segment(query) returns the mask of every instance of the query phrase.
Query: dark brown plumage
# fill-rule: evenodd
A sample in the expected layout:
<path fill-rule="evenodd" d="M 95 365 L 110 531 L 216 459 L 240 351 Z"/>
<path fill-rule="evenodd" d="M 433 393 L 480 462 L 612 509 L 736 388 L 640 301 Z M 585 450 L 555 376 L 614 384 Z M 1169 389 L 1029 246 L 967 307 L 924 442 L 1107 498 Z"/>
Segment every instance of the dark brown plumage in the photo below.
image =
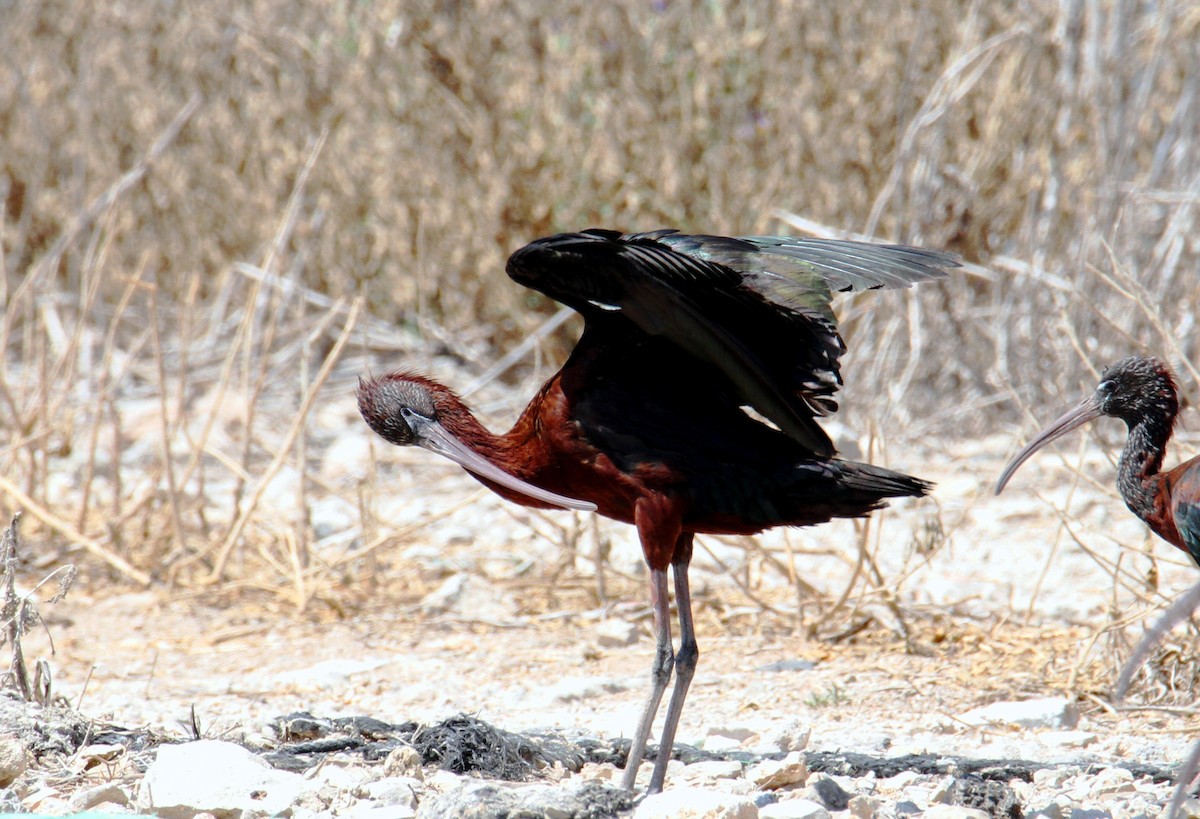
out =
<path fill-rule="evenodd" d="M 566 364 L 536 394 L 509 432 L 498 436 L 483 428 L 451 390 L 417 374 L 399 372 L 361 383 L 357 397 L 365 421 L 391 443 L 422 445 L 453 459 L 502 496 L 532 506 L 590 509 L 637 527 L 648 566 L 657 637 L 651 692 L 634 737 L 623 785 L 632 789 L 654 717 L 673 671 L 677 675 L 649 791 L 661 790 L 674 735 L 698 655 L 691 618 L 687 570 L 696 533 L 747 534 L 782 525 L 800 526 L 868 514 L 888 498 L 924 495 L 929 485 L 918 479 L 874 466 L 841 460 L 815 418 L 833 410 L 843 345 L 830 304 L 833 291 L 897 287 L 941 277 L 957 263 L 947 254 L 907 247 L 784 237 L 687 236 L 671 231 L 629 235 L 593 230 L 540 239 L 514 253 L 507 264 L 510 277 L 578 310 L 585 318 L 584 332 Z M 672 648 L 667 585 L 667 568 L 673 572 L 681 635 L 678 654 Z M 766 424 L 743 411 L 747 405 L 770 421 Z"/>
<path fill-rule="evenodd" d="M 1118 463 L 1116 483 L 1119 492 L 1127 507 L 1147 524 L 1153 532 L 1200 564 L 1200 456 L 1194 457 L 1162 473 L 1161 468 L 1179 411 L 1178 388 L 1167 366 L 1159 358 L 1136 356 L 1121 360 L 1103 371 L 1097 390 L 1046 427 L 1010 461 L 996 484 L 997 495 L 1002 491 L 1018 468 L 1037 450 L 1073 430 L 1101 416 L 1120 418 L 1128 427 L 1128 437 Z M 1116 686 L 1118 699 L 1124 695 L 1135 671 L 1155 643 L 1200 604 L 1200 582 L 1184 593 L 1150 629 L 1123 669 Z M 1200 744 L 1180 768 L 1179 784 L 1166 815 L 1174 817 L 1186 796 L 1186 788 L 1200 764 Z"/>

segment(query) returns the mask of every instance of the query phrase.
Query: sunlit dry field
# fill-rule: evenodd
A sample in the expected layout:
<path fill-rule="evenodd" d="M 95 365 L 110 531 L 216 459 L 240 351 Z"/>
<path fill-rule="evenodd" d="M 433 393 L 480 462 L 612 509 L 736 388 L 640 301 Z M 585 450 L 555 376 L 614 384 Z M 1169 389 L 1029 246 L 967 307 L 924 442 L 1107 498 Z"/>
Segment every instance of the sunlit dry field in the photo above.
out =
<path fill-rule="evenodd" d="M 1200 7 L 1190 3 L 1034 3 L 576 2 L 144 3 L 14 2 L 3 4 L 0 49 L 0 230 L 3 357 L 0 364 L 0 513 L 20 512 L 30 580 L 68 562 L 81 566 L 77 589 L 89 602 L 145 588 L 154 599 L 259 608 L 266 616 L 320 623 L 398 607 L 417 620 L 433 616 L 418 601 L 463 568 L 503 582 L 522 616 L 553 618 L 644 597 L 636 562 L 613 559 L 602 547 L 629 534 L 583 517 L 502 512 L 460 482 L 438 492 L 448 468 L 418 454 L 386 453 L 357 417 L 351 397 L 356 376 L 402 365 L 423 369 L 461 389 L 494 429 L 503 426 L 571 348 L 577 323 L 542 332 L 558 307 L 504 277 L 505 255 L 539 235 L 588 227 L 868 237 L 953 250 L 967 265 L 947 281 L 900 293 L 870 293 L 837 303 L 849 351 L 834 438 L 848 452 L 946 483 L 945 495 L 882 523 L 807 531 L 796 541 L 714 542 L 700 569 L 716 602 L 706 633 L 791 635 L 839 646 L 860 636 L 898 646 L 972 640 L 1012 625 L 1011 645 L 1036 645 L 1039 628 L 1068 628 L 1079 653 L 1046 661 L 1044 674 L 1005 693 L 1065 690 L 1096 708 L 1148 612 L 1160 606 L 1194 574 L 1128 517 L 1110 484 L 1122 428 L 1107 424 L 1044 458 L 1059 468 L 1026 469 L 1021 508 L 995 506 L 988 488 L 1004 456 L 1095 381 L 1099 367 L 1133 352 L 1169 359 L 1190 402 L 1196 398 L 1200 255 Z M 997 548 L 1000 538 L 1047 563 L 983 567 L 1009 573 L 1010 606 L 932 606 L 923 586 L 954 575 L 956 559 Z M 1196 646 L 1182 633 L 1142 680 L 1140 694 L 1171 705 L 1190 705 Z M 1068 552 L 1101 571 L 1080 589 L 1044 585 L 1074 575 L 1053 563 Z M 1196 453 L 1186 433 L 1167 462 Z M 520 547 L 488 538 L 519 529 Z"/>

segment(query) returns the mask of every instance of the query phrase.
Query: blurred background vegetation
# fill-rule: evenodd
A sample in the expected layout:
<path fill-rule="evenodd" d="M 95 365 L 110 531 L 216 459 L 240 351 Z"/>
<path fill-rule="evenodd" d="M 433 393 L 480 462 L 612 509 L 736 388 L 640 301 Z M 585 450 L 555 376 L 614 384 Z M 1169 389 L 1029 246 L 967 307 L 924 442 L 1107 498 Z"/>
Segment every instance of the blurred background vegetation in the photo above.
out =
<path fill-rule="evenodd" d="M 884 302 L 876 293 L 840 306 L 848 342 L 846 412 L 902 437 L 976 434 L 1053 410 L 1093 380 L 1093 368 L 1135 351 L 1169 357 L 1193 391 L 1200 266 L 1200 5 L 1188 2 L 1033 0 L 1025 3 L 784 0 L 747 2 L 422 0 L 294 4 L 277 0 L 95 3 L 78 0 L 0 0 L 0 173 L 5 361 L 0 376 L 0 470 L 35 503 L 54 505 L 48 466 L 76 432 L 109 423 L 102 398 L 141 381 L 180 394 L 163 436 L 183 427 L 192 370 L 242 344 L 234 369 L 247 389 L 296 373 L 284 322 L 261 321 L 251 343 L 233 332 L 260 291 L 247 291 L 246 267 L 333 300 L 365 296 L 364 314 L 481 367 L 530 334 L 556 307 L 503 276 L 505 255 L 536 236 L 592 226 L 738 234 L 796 231 L 794 213 L 821 234 L 846 232 L 952 250 L 979 267 Z M 65 518 L 110 544 L 85 500 Z M 131 376 L 96 365 L 102 357 L 160 362 Z M 309 339 L 314 371 L 343 324 L 331 319 L 326 339 Z M 570 325 L 550 342 L 553 355 L 570 348 Z M 184 531 L 176 498 L 169 529 Z M 208 354 L 180 337 L 215 344 Z"/>

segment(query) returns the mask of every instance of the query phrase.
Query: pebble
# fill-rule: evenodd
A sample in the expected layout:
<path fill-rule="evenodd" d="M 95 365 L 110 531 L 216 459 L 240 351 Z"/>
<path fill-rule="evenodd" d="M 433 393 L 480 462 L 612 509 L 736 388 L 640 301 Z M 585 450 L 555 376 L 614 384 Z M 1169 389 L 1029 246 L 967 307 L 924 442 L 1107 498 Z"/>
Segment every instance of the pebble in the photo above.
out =
<path fill-rule="evenodd" d="M 1029 728 L 1075 729 L 1079 716 L 1078 708 L 1073 701 L 1060 697 L 1049 697 L 1018 701 L 1001 701 L 967 711 L 958 717 L 959 721 L 975 726 L 982 726 L 990 724 L 1006 724 Z"/>
<path fill-rule="evenodd" d="M 364 660 L 343 658 L 327 660 L 302 668 L 277 674 L 266 685 L 272 688 L 301 691 L 318 691 L 348 687 L 352 676 L 368 672 L 391 663 L 392 659 L 376 658 Z"/>
<path fill-rule="evenodd" d="M 339 819 L 413 819 L 416 815 L 415 810 L 408 806 L 386 805 L 376 805 L 360 803 L 338 811 L 337 815 Z"/>
<path fill-rule="evenodd" d="M 880 800 L 864 795 L 860 794 L 851 797 L 848 802 L 848 809 L 852 816 L 857 817 L 857 819 L 872 819 L 881 806 Z"/>
<path fill-rule="evenodd" d="M 807 746 L 811 736 L 811 727 L 810 723 L 792 720 L 770 737 L 770 741 L 782 752 L 803 751 Z"/>
<path fill-rule="evenodd" d="M 1075 788 L 1073 794 L 1080 800 L 1086 799 L 1090 794 L 1099 794 L 1104 795 L 1122 793 L 1132 793 L 1136 791 L 1132 772 L 1124 768 L 1110 767 L 1102 770 L 1088 781 L 1080 783 L 1079 787 Z"/>
<path fill-rule="evenodd" d="M 1083 730 L 1062 730 L 1060 731 L 1047 731 L 1039 734 L 1039 738 L 1044 744 L 1073 748 L 1084 748 L 1096 742 L 1098 738 L 1095 733 Z"/>
<path fill-rule="evenodd" d="M 733 737 L 718 733 L 705 737 L 701 744 L 702 748 L 706 751 L 714 753 L 739 749 L 743 746 L 743 742 Z"/>
<path fill-rule="evenodd" d="M 138 808 L 170 819 L 208 816 L 277 814 L 309 819 L 333 815 L 353 819 L 439 819 L 443 817 L 508 815 L 544 819 L 582 815 L 631 815 L 636 819 L 671 816 L 720 819 L 906 819 L 987 819 L 987 815 L 1009 816 L 1015 807 L 1032 819 L 1147 819 L 1161 815 L 1173 791 L 1173 783 L 1135 776 L 1127 767 L 1084 768 L 1075 763 L 1036 769 L 1030 781 L 987 779 L 967 772 L 928 774 L 913 768 L 879 780 L 873 772 L 852 776 L 821 772 L 810 775 L 803 752 L 790 750 L 782 759 L 751 762 L 768 733 L 728 723 L 711 729 L 705 740 L 740 746 L 735 759 L 708 759 L 687 765 L 675 759 L 668 766 L 667 792 L 646 798 L 643 791 L 652 766 L 648 761 L 640 773 L 638 798 L 615 787 L 624 774 L 610 762 L 586 763 L 577 774 L 563 767 L 541 771 L 537 783 L 497 782 L 423 766 L 420 754 L 409 746 L 394 747 L 382 762 L 366 762 L 356 754 L 332 754 L 303 776 L 270 768 L 263 759 L 233 743 L 208 740 L 160 747 L 133 799 L 129 777 L 136 757 L 119 745 L 91 746 L 76 753 L 79 768 L 114 780 L 78 790 L 23 778 L 10 790 L 0 789 L 0 807 L 43 814 L 126 813 Z M 1046 746 L 1042 736 L 1032 734 L 1009 756 L 1029 759 Z M 779 730 L 807 743 L 807 729 L 798 720 Z M 1189 799 L 1182 816 L 1200 819 L 1200 803 Z M 317 677 L 347 668 L 318 670 Z M 581 678 L 570 685 L 597 684 Z"/>
<path fill-rule="evenodd" d="M 839 811 L 848 809 L 851 795 L 836 781 L 828 777 L 820 777 L 812 786 L 823 805 L 831 810 Z"/>
<path fill-rule="evenodd" d="M 831 815 L 828 809 L 821 804 L 810 799 L 800 798 L 780 801 L 760 808 L 758 815 L 762 819 L 831 819 Z"/>
<path fill-rule="evenodd" d="M 637 624 L 629 621 L 618 619 L 607 619 L 600 622 L 594 629 L 594 634 L 598 645 L 605 648 L 631 646 L 639 640 L 639 630 Z"/>
<path fill-rule="evenodd" d="M 759 788 L 765 790 L 774 790 L 791 785 L 804 784 L 808 774 L 807 764 L 802 753 L 798 752 L 790 752 L 781 760 L 766 760 L 753 767 L 748 773 L 749 779 Z"/>
<path fill-rule="evenodd" d="M 624 791 L 594 782 L 587 782 L 580 785 L 554 786 L 541 784 L 525 785 L 481 780 L 461 776 L 459 786 L 444 793 L 422 799 L 415 815 L 420 819 L 461 819 L 465 817 L 493 817 L 497 816 L 546 817 L 550 819 L 567 819 L 574 816 L 615 814 L 632 806 L 632 796 Z M 753 819 L 753 814 L 744 818 Z"/>
<path fill-rule="evenodd" d="M 707 733 L 707 737 L 723 737 L 731 739 L 741 744 L 757 736 L 757 732 L 750 728 L 742 726 L 736 726 L 725 725 L 718 727 L 710 728 Z"/>
<path fill-rule="evenodd" d="M 447 578 L 438 588 L 424 596 L 419 603 L 420 610 L 427 615 L 451 614 L 474 620 L 507 622 L 515 617 L 516 612 L 515 605 L 498 592 L 495 586 L 467 572 L 461 572 Z"/>
<path fill-rule="evenodd" d="M 184 744 L 160 746 L 154 761 L 147 770 L 138 792 L 138 807 L 152 810 L 159 817 L 187 819 L 200 812 L 225 813 L 251 812 L 277 814 L 291 806 L 309 786 L 300 775 L 272 769 L 266 762 L 249 751 L 233 743 L 214 740 L 201 740 Z"/>
<path fill-rule="evenodd" d="M 601 679 L 593 677 L 568 677 L 548 686 L 541 688 L 538 695 L 553 702 L 569 703 L 579 701 L 589 701 L 604 695 L 625 691 L 631 687 L 629 680 Z"/>
<path fill-rule="evenodd" d="M 921 779 L 921 775 L 915 771 L 902 771 L 894 776 L 879 780 L 878 787 L 880 790 L 893 792 L 901 791 L 910 786 Z"/>
<path fill-rule="evenodd" d="M 383 771 L 387 777 L 407 777 L 420 781 L 424 779 L 421 754 L 414 748 L 407 746 L 401 746 L 391 751 L 384 760 Z"/>
<path fill-rule="evenodd" d="M 25 772 L 28 766 L 27 754 L 23 744 L 14 737 L 0 737 L 0 788 L 6 788 Z"/>
<path fill-rule="evenodd" d="M 69 800 L 69 805 L 73 812 L 85 811 L 96 808 L 103 804 L 126 806 L 131 804 L 130 796 L 120 785 L 114 782 L 108 782 L 76 792 Z"/>
<path fill-rule="evenodd" d="M 680 774 L 683 778 L 691 781 L 702 780 L 733 779 L 741 776 L 743 769 L 742 764 L 735 760 L 706 760 L 686 766 Z"/>
<path fill-rule="evenodd" d="M 1035 771 L 1032 778 L 1035 785 L 1043 788 L 1054 789 L 1060 787 L 1073 775 L 1079 773 L 1078 769 L 1068 768 L 1046 768 Z"/>
<path fill-rule="evenodd" d="M 663 792 L 645 797 L 633 814 L 633 819 L 756 819 L 761 813 L 751 797 L 725 794 L 707 789 L 685 788 L 669 788 Z"/>
<path fill-rule="evenodd" d="M 391 776 L 364 784 L 360 789 L 368 798 L 388 806 L 404 807 L 416 809 L 417 795 L 426 789 L 417 778 L 404 776 Z"/>

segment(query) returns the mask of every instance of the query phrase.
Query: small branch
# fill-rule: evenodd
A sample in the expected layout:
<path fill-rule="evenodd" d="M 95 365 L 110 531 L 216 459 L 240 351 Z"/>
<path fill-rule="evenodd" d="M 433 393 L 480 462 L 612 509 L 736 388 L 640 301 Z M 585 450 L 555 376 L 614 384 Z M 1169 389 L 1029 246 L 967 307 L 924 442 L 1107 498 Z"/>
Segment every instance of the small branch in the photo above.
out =
<path fill-rule="evenodd" d="M 14 303 L 45 271 L 54 269 L 67 246 L 82 232 L 107 208 L 140 182 L 150 167 L 173 142 L 202 103 L 202 97 L 195 92 L 156 139 L 143 157 L 128 171 L 119 178 L 77 215 L 69 227 L 61 233 L 49 250 L 42 257 L 13 294 Z"/>
<path fill-rule="evenodd" d="M 258 505 L 267 487 L 286 461 L 318 394 L 331 372 L 350 336 L 363 302 L 361 297 L 354 300 L 341 333 L 309 390 L 282 444 L 277 451 L 271 463 L 260 477 L 253 492 L 230 529 L 221 548 L 207 582 L 217 582 L 223 574 L 226 561 Z"/>
<path fill-rule="evenodd" d="M 30 497 L 4 476 L 0 474 L 0 491 L 6 494 L 26 511 L 51 528 L 71 541 L 80 544 L 88 551 L 142 586 L 149 586 L 152 580 L 148 574 L 136 568 L 106 547 L 101 542 L 82 533 L 68 522 L 60 519 Z"/>

